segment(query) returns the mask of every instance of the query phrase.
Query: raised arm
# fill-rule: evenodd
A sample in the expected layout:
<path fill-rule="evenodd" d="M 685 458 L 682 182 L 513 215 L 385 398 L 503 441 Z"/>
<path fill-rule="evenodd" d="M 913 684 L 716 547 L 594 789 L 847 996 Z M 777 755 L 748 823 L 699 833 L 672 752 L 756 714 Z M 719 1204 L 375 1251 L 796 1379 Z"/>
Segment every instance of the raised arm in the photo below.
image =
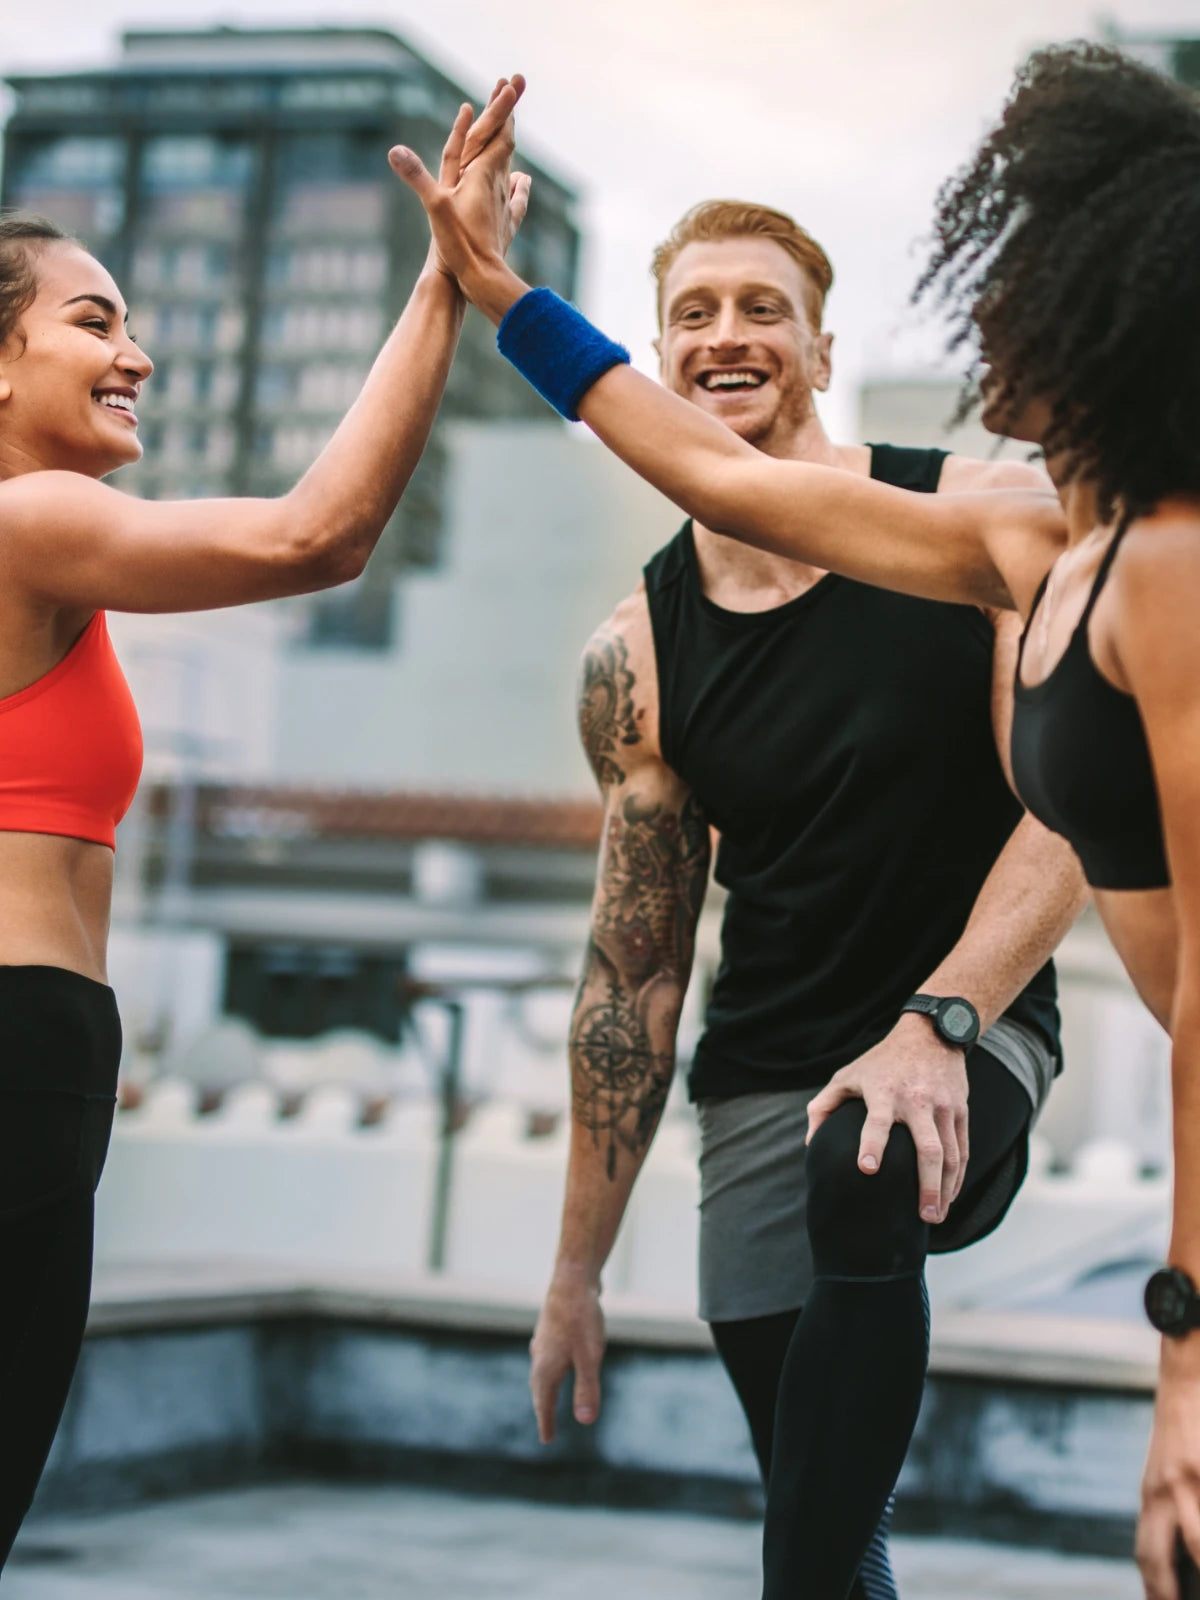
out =
<path fill-rule="evenodd" d="M 653 661 L 644 596 L 634 596 L 591 641 L 585 654 L 580 699 L 581 736 L 604 798 L 605 820 L 589 934 L 569 1038 L 572 1097 L 571 1139 L 560 1240 L 554 1270 L 532 1346 L 531 1388 L 542 1442 L 552 1440 L 558 1391 L 568 1371 L 575 1370 L 575 1416 L 582 1422 L 594 1421 L 599 1409 L 599 1372 L 604 1343 L 599 1280 L 668 1096 L 675 1068 L 675 1033 L 691 969 L 696 925 L 708 880 L 709 831 L 695 798 L 657 754 Z"/>
<path fill-rule="evenodd" d="M 0 570 L 12 590 L 46 606 L 157 612 L 219 607 L 320 589 L 356 576 L 362 569 L 415 470 L 437 411 L 461 326 L 463 307 L 457 287 L 433 250 L 404 312 L 374 364 L 362 392 L 317 460 L 291 492 L 281 497 L 172 502 L 139 500 L 74 472 L 32 472 L 0 485 Z M 501 82 L 477 122 L 463 106 L 443 153 L 441 180 L 449 184 L 474 163 L 510 195 L 508 168 L 513 142 L 511 113 L 524 83 Z M 510 239 L 524 209 L 524 185 L 506 202 L 504 227 Z"/>
<path fill-rule="evenodd" d="M 915 494 L 827 467 L 770 458 L 744 442 L 714 418 L 621 363 L 610 367 L 576 401 L 578 415 L 615 454 L 703 525 L 762 548 L 878 585 L 936 599 L 973 602 L 1028 613 L 1034 592 L 1066 536 L 1056 497 L 1038 490 L 938 496 Z M 501 209 L 488 205 L 482 179 L 469 176 L 456 189 L 432 178 L 412 151 L 403 151 L 396 167 L 425 204 L 439 247 L 470 300 L 499 325 L 529 293 L 529 287 L 506 266 L 496 245 Z M 528 351 L 542 341 L 538 365 L 560 377 L 573 361 L 572 340 L 596 335 L 580 318 L 573 332 L 547 323 L 541 334 L 531 310 L 522 337 Z"/>

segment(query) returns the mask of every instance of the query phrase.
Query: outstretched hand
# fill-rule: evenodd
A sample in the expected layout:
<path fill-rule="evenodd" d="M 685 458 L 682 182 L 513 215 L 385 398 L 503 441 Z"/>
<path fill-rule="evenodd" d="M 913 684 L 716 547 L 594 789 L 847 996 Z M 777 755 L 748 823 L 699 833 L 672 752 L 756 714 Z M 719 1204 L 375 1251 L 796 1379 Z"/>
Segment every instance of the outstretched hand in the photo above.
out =
<path fill-rule="evenodd" d="M 512 112 L 526 85 L 520 74 L 498 82 L 486 107 L 476 120 L 466 103 L 459 111 L 443 151 L 437 179 L 431 174 L 413 150 L 397 145 L 388 154 L 393 170 L 414 190 L 430 217 L 438 267 L 461 281 L 480 263 L 502 260 L 524 217 L 528 204 L 530 178 L 509 171 L 516 140 Z"/>

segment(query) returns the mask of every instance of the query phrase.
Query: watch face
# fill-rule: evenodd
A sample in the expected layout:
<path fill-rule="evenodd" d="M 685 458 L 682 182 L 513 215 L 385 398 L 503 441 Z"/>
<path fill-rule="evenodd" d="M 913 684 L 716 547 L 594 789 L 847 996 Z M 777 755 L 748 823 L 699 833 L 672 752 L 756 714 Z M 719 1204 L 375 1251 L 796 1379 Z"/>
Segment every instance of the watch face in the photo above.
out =
<path fill-rule="evenodd" d="M 971 1039 L 977 1027 L 977 1020 L 971 1008 L 961 1001 L 952 1000 L 940 1010 L 938 1021 L 943 1032 L 950 1040 L 964 1042 Z"/>
<path fill-rule="evenodd" d="M 1164 1333 L 1182 1332 L 1187 1328 L 1194 1290 L 1188 1277 L 1177 1269 L 1165 1269 L 1152 1274 L 1145 1291 L 1145 1306 L 1148 1317 L 1154 1327 Z"/>

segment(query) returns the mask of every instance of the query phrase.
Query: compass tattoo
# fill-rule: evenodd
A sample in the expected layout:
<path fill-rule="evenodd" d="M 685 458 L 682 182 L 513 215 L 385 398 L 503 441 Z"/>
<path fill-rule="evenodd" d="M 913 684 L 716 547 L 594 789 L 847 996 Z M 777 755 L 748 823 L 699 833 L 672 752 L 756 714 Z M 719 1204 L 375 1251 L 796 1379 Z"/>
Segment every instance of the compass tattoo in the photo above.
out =
<path fill-rule="evenodd" d="M 574 1118 L 591 1132 L 598 1148 L 604 1144 L 607 1177 L 615 1179 L 620 1147 L 639 1158 L 650 1143 L 669 1092 L 674 1072 L 675 1032 L 692 961 L 696 923 L 706 888 L 710 845 L 707 824 L 695 799 L 685 791 L 674 805 L 627 794 L 608 815 L 590 937 L 572 1023 L 570 1040 Z"/>

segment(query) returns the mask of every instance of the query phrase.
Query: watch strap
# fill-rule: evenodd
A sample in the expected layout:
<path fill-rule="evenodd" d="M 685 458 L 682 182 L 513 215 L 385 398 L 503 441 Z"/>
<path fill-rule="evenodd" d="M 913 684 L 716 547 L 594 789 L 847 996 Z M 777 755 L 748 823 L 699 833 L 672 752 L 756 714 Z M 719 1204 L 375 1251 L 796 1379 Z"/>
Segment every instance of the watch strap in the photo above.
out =
<path fill-rule="evenodd" d="M 932 1017 L 936 1016 L 942 997 L 934 996 L 922 993 L 914 993 L 901 1007 L 901 1013 L 913 1011 Z"/>

